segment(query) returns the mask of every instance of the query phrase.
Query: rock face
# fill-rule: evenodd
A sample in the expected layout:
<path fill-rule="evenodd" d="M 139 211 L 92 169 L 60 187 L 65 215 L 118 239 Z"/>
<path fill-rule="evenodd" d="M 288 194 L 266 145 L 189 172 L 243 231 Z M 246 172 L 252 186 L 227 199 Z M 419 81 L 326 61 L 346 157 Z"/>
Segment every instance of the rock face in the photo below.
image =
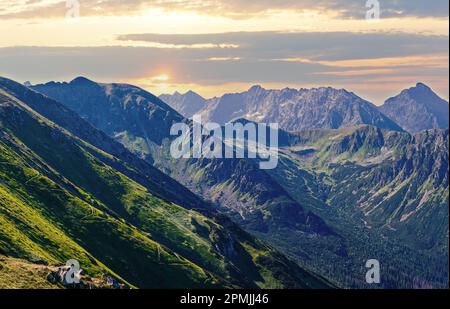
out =
<path fill-rule="evenodd" d="M 376 106 L 352 93 L 342 89 L 326 88 L 300 89 L 266 90 L 259 86 L 254 86 L 246 92 L 225 95 L 221 97 L 208 100 L 208 106 L 200 112 L 204 119 L 222 124 L 238 118 L 242 118 L 263 123 L 279 123 L 280 128 L 290 131 L 297 131 L 305 129 L 335 129 L 365 124 L 398 131 L 402 130 L 398 125 L 378 110 Z"/>
<path fill-rule="evenodd" d="M 75 275 L 79 277 L 79 282 L 75 283 L 68 283 L 67 278 L 70 274 L 71 268 L 67 266 L 62 266 L 60 267 L 54 267 L 48 274 L 46 278 L 50 283 L 55 284 L 60 284 L 66 288 L 73 289 L 130 289 L 130 287 L 121 280 L 114 276 L 109 274 L 103 274 L 102 278 L 97 278 L 90 276 L 81 270 Z"/>
<path fill-rule="evenodd" d="M 449 128 L 449 103 L 441 98 L 427 86 L 419 82 L 415 87 L 404 90 L 398 95 L 389 99 L 379 109 L 384 113 L 399 124 L 402 128 L 412 133 L 418 132 L 423 130 L 439 128 Z"/>
<path fill-rule="evenodd" d="M 176 92 L 172 95 L 166 94 L 159 96 L 160 99 L 165 102 L 174 109 L 186 118 L 190 118 L 201 110 L 206 107 L 207 101 L 206 99 L 196 93 L 192 91 L 188 91 L 187 93 L 183 94 Z"/>

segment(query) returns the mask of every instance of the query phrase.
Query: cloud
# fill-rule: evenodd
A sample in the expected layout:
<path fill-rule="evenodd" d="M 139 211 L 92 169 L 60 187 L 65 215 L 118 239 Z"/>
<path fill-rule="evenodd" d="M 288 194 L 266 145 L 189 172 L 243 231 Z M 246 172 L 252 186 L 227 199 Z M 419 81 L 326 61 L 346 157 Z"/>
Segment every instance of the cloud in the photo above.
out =
<path fill-rule="evenodd" d="M 144 34 L 120 36 L 121 40 L 137 40 L 145 43 L 156 42 L 163 45 L 156 47 L 19 47 L 0 48 L 0 74 L 23 81 L 44 82 L 51 80 L 71 80 L 74 76 L 83 75 L 103 82 L 148 81 L 147 85 L 156 85 L 161 80 L 173 90 L 183 85 L 198 85 L 211 88 L 224 89 L 224 85 L 241 85 L 264 84 L 301 87 L 307 85 L 336 86 L 360 90 L 362 95 L 366 89 L 377 89 L 371 96 L 384 96 L 388 90 L 394 87 L 398 90 L 420 81 L 432 83 L 444 96 L 448 96 L 448 37 L 398 33 L 291 33 L 269 32 L 240 32 L 236 33 L 181 35 Z M 205 45 L 209 48 L 172 48 L 181 45 L 188 46 L 197 44 Z M 219 48 L 223 44 L 234 44 L 237 48 Z"/>
<path fill-rule="evenodd" d="M 138 14 L 149 9 L 157 9 L 187 11 L 193 11 L 204 14 L 225 16 L 233 18 L 250 18 L 256 14 L 268 14 L 273 11 L 288 10 L 303 12 L 309 10 L 338 16 L 345 18 L 363 19 L 367 9 L 363 0 L 260 0 L 256 1 L 240 0 L 102 0 L 80 0 L 82 16 L 113 16 Z M 448 0 L 380 0 L 382 17 L 403 17 L 407 16 L 428 17 L 448 17 L 449 5 Z M 21 18 L 63 18 L 65 14 L 65 7 L 66 1 L 56 0 L 9 1 L 5 0 L 6 4 L 0 7 L 0 18 L 4 19 Z"/>
<path fill-rule="evenodd" d="M 292 58 L 303 58 L 318 61 L 329 61 L 353 59 L 363 59 L 393 57 L 400 57 L 414 55 L 444 53 L 448 53 L 448 36 L 439 36 L 399 33 L 360 33 L 338 32 L 282 32 L 265 31 L 261 32 L 234 32 L 207 34 L 132 34 L 118 36 L 117 40 L 127 42 L 144 42 L 148 43 L 178 46 L 203 45 L 229 45 L 238 47 L 231 50 L 227 49 L 207 51 L 207 55 L 214 54 L 208 58 L 233 58 L 265 60 Z M 199 57 L 204 54 L 198 53 Z"/>
<path fill-rule="evenodd" d="M 304 58 L 287 58 L 275 59 L 275 61 L 279 61 L 305 63 L 314 63 L 326 66 L 340 68 L 358 68 L 362 67 L 366 68 L 395 67 L 416 67 L 414 66 L 433 68 L 448 68 L 448 53 L 443 53 L 441 54 L 431 54 L 411 56 L 393 57 L 362 59 L 339 60 L 335 61 L 317 60 L 318 61 Z"/>
<path fill-rule="evenodd" d="M 0 7 L 0 19 L 6 20 L 7 19 L 20 19 L 43 18 L 61 18 L 65 17 L 66 11 L 66 1 L 56 0 L 51 1 L 41 0 L 22 0 L 12 1 L 6 0 L 6 2 L 3 2 Z"/>

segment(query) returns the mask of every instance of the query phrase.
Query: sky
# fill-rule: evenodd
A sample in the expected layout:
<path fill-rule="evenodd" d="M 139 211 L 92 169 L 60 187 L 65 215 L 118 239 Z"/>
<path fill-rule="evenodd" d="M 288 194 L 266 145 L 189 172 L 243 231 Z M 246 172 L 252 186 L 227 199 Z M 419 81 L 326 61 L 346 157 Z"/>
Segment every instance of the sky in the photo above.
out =
<path fill-rule="evenodd" d="M 448 101 L 449 95 L 449 3 L 445 0 L 238 0 L 0 0 L 0 75 L 22 82 L 41 83 L 49 81 L 69 81 L 78 76 L 85 76 L 98 82 L 115 82 L 135 84 L 155 94 L 194 91 L 208 98 L 226 93 L 244 91 L 256 84 L 271 89 L 329 86 L 347 89 L 376 104 L 382 104 L 384 100 L 419 82 L 427 84 Z"/>

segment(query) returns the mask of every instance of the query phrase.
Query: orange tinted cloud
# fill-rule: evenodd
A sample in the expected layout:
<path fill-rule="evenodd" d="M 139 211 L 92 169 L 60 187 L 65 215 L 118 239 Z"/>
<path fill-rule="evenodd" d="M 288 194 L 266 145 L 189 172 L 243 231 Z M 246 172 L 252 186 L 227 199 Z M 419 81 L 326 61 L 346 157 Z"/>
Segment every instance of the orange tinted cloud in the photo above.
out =
<path fill-rule="evenodd" d="M 369 67 L 374 68 L 392 67 L 405 66 L 423 66 L 437 68 L 444 68 L 448 67 L 448 62 L 449 58 L 448 54 L 433 54 L 429 55 L 418 55 L 412 56 L 390 57 L 379 58 L 359 59 L 329 61 L 325 60 L 315 60 L 304 58 L 287 58 L 275 59 L 275 61 L 296 62 L 310 64 L 318 64 L 331 67 L 344 68 L 365 68 Z"/>

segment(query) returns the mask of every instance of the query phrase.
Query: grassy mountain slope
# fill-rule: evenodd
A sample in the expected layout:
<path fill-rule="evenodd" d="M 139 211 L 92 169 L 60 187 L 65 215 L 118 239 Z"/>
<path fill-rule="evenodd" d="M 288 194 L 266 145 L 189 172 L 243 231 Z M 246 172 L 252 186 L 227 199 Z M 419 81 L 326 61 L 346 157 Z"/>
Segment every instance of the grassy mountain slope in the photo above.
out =
<path fill-rule="evenodd" d="M 83 78 L 77 78 L 69 83 L 50 83 L 34 86 L 33 88 L 63 103 L 74 110 L 96 127 L 122 143 L 131 151 L 139 155 L 195 192 L 210 200 L 235 220 L 252 230 L 269 232 L 270 229 L 285 224 L 295 225 L 300 230 L 307 233 L 327 233 L 330 231 L 316 215 L 307 212 L 286 193 L 268 174 L 256 167 L 255 163 L 247 160 L 172 160 L 169 152 L 170 142 L 174 137 L 170 136 L 170 125 L 175 122 L 188 121 L 179 114 L 148 92 L 130 85 L 112 84 L 98 84 Z"/>
<path fill-rule="evenodd" d="M 432 249 L 439 241 L 441 246 L 445 244 L 445 239 L 438 240 L 433 236 L 434 240 L 427 238 L 422 239 L 423 243 L 420 246 L 420 235 L 445 235 L 446 224 L 445 220 L 448 216 L 448 178 L 448 130 L 430 130 L 411 135 L 406 133 L 386 131 L 368 125 L 351 129 L 300 133 L 292 139 L 294 146 L 286 148 L 285 155 L 305 169 L 322 171 L 328 178 L 331 185 L 327 200 L 330 205 L 343 205 L 342 210 L 348 210 L 352 217 L 357 217 L 369 227 L 398 231 L 409 225 L 415 226 L 409 229 L 411 233 L 410 239 L 423 249 Z M 416 224 L 417 217 L 433 222 L 434 227 L 439 230 L 424 232 L 432 227 L 424 223 Z"/>
<path fill-rule="evenodd" d="M 243 227 L 275 245 L 296 260 L 342 286 L 370 288 L 365 282 L 365 261 L 378 257 L 384 259 L 385 275 L 382 287 L 397 288 L 408 287 L 447 286 L 445 280 L 447 272 L 445 258 L 441 253 L 447 251 L 443 221 L 448 216 L 441 204 L 436 204 L 437 199 L 429 199 L 430 207 L 423 207 L 417 214 L 418 222 L 413 212 L 405 222 L 397 223 L 398 232 L 388 233 L 392 227 L 389 223 L 392 218 L 400 219 L 421 204 L 419 200 L 410 198 L 415 194 L 421 197 L 427 192 L 422 185 L 415 192 L 414 176 L 404 180 L 412 183 L 412 188 L 406 201 L 413 201 L 408 206 L 397 207 L 397 197 L 386 203 L 387 207 L 378 207 L 373 216 L 366 218 L 361 213 L 358 202 L 359 198 L 369 198 L 368 191 L 383 179 L 386 189 L 397 184 L 391 180 L 401 174 L 400 170 L 407 170 L 410 163 L 406 163 L 405 169 L 392 169 L 398 164 L 406 162 L 390 155 L 394 151 L 400 155 L 409 153 L 405 146 L 410 144 L 411 137 L 396 126 L 394 131 L 381 131 L 374 127 L 363 126 L 356 129 L 352 127 L 335 130 L 310 130 L 295 134 L 284 132 L 279 137 L 283 148 L 280 162 L 277 169 L 271 172 L 261 171 L 254 160 L 173 160 L 169 154 L 170 137 L 167 128 L 154 121 L 153 115 L 147 115 L 145 110 L 163 108 L 165 117 L 171 121 L 180 118 L 170 109 L 164 108 L 160 101 L 143 94 L 137 95 L 135 87 L 115 84 L 94 86 L 90 89 L 76 81 L 69 83 L 50 83 L 34 87 L 73 108 L 90 122 L 114 137 L 129 149 L 142 157 L 189 188 L 211 201 L 216 208 L 230 216 Z M 92 108 L 102 111 L 107 119 L 115 119 L 119 116 L 129 120 L 117 123 L 99 122 Z M 160 132 L 165 138 L 151 140 L 142 128 L 151 128 Z M 428 209 L 434 209 L 433 218 L 441 218 L 437 227 L 429 228 L 435 221 L 429 219 Z M 433 179 L 434 175 L 425 173 L 433 164 L 427 164 L 421 173 L 423 179 Z M 136 123 L 135 108 L 148 117 L 139 118 L 138 126 L 132 127 L 129 123 Z M 433 244 L 431 250 L 423 250 L 417 246 L 419 242 L 423 244 L 430 240 Z M 348 105 L 344 100 L 348 93 L 342 92 L 343 96 L 339 96 L 339 104 Z M 98 96 L 103 98 L 100 102 L 90 99 Z M 84 93 L 74 99 L 73 92 Z M 366 173 L 372 171 L 374 175 L 366 179 Z M 439 201 L 445 202 L 445 194 Z M 421 225 L 415 229 L 414 224 Z"/>
<path fill-rule="evenodd" d="M 273 177 L 300 203 L 323 218 L 340 237 L 333 245 L 341 248 L 331 260 L 325 255 L 325 260 L 334 261 L 336 266 L 333 270 L 340 281 L 355 286 L 362 286 L 356 279 L 360 277 L 356 265 L 362 265 L 360 260 L 378 257 L 385 269 L 383 285 L 387 287 L 444 287 L 448 285 L 448 130 L 432 130 L 413 135 L 406 133 L 387 131 L 368 126 L 336 130 L 311 130 L 288 135 L 290 146 L 283 148 L 279 167 L 272 172 Z M 327 262 L 315 267 L 326 271 L 329 267 Z M 287 248 L 296 242 L 292 239 L 284 244 Z"/>
<path fill-rule="evenodd" d="M 154 195 L 160 196 L 161 198 L 180 205 L 187 208 L 197 208 L 208 207 L 202 200 L 184 187 L 143 160 L 140 159 L 134 155 L 121 144 L 103 132 L 98 130 L 88 122 L 84 120 L 76 113 L 62 104 L 29 89 L 11 80 L 0 77 L 0 86 L 38 113 L 78 137 L 99 149 L 121 160 L 119 161 L 109 160 L 107 163 L 134 180 L 142 184 Z M 86 87 L 92 90 L 84 97 L 89 99 L 88 103 L 92 106 L 98 104 L 103 105 L 103 101 L 91 101 L 90 97 L 97 98 L 98 95 L 96 86 L 91 82 L 85 81 L 78 81 L 76 84 L 80 87 L 73 91 L 75 100 L 82 102 L 80 95 Z M 110 117 L 105 110 L 99 111 L 95 115 L 101 114 L 106 118 Z M 131 118 L 129 123 L 134 123 L 136 119 Z M 143 109 L 142 114 L 146 113 Z"/>
<path fill-rule="evenodd" d="M 1 196 L 0 221 L 2 227 L 0 237 L 0 249 L 2 254 L 31 261 L 44 261 L 51 264 L 60 264 L 71 258 L 77 258 L 85 269 L 93 275 L 110 271 L 136 287 L 214 287 L 218 286 L 261 287 L 303 287 L 326 286 L 323 281 L 304 271 L 271 248 L 245 233 L 226 219 L 213 214 L 186 209 L 155 196 L 147 188 L 148 184 L 142 179 L 142 184 L 114 168 L 118 164 L 123 169 L 133 169 L 119 159 L 81 140 L 35 112 L 22 102 L 1 89 L 0 119 L 1 126 L 0 191 Z"/>
<path fill-rule="evenodd" d="M 49 271 L 50 271 L 50 267 L 38 264 L 34 264 L 24 260 L 11 258 L 10 257 L 0 256 L 0 289 L 56 289 L 61 287 L 51 284 L 46 278 Z"/>

